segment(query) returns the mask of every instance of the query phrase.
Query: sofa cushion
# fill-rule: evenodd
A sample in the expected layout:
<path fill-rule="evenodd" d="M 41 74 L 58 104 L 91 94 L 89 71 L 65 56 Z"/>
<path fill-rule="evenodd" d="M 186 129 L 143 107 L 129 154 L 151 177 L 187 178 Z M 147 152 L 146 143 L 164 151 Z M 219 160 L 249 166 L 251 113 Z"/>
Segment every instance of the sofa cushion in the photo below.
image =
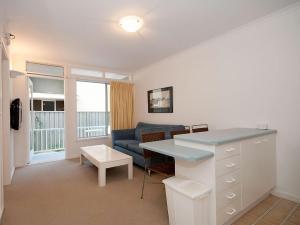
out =
<path fill-rule="evenodd" d="M 143 149 L 139 147 L 139 143 L 131 143 L 129 144 L 128 145 L 128 150 L 132 151 L 138 154 L 143 155 Z"/>
<path fill-rule="evenodd" d="M 134 144 L 134 143 L 138 144 L 139 142 L 135 140 L 116 140 L 115 143 L 115 145 L 125 148 L 128 148 L 129 143 L 130 144 Z"/>

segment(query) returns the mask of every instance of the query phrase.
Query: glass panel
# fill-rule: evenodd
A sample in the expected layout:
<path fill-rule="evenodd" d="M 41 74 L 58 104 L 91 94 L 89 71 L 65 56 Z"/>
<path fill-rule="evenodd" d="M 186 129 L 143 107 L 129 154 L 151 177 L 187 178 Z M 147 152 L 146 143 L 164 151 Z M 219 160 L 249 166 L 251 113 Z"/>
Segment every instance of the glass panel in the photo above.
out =
<path fill-rule="evenodd" d="M 84 76 L 97 77 L 103 77 L 103 72 L 95 70 L 80 69 L 78 68 L 72 68 L 71 70 L 71 74 L 76 75 Z"/>
<path fill-rule="evenodd" d="M 106 84 L 90 82 L 77 81 L 76 85 L 77 89 L 77 134 L 78 138 L 85 138 L 102 136 L 107 135 L 107 119 L 106 88 Z"/>
<path fill-rule="evenodd" d="M 64 101 L 58 101 L 57 99 L 56 104 L 56 111 L 64 111 Z"/>
<path fill-rule="evenodd" d="M 128 80 L 129 76 L 124 74 L 120 74 L 107 72 L 105 74 L 105 78 L 117 80 Z"/>
<path fill-rule="evenodd" d="M 62 80 L 57 79 L 41 78 L 32 77 L 30 78 L 33 84 L 33 95 L 35 98 L 44 99 L 46 95 L 50 96 L 52 94 L 58 94 L 63 96 L 64 94 L 64 81 Z M 39 95 L 41 95 L 40 97 L 36 97 Z M 42 93 L 45 94 L 43 97 Z"/>
<path fill-rule="evenodd" d="M 55 106 L 54 101 L 43 101 L 43 111 L 55 111 Z"/>
<path fill-rule="evenodd" d="M 36 74 L 48 75 L 50 76 L 63 77 L 64 75 L 64 68 L 60 66 L 50 65 L 35 63 L 30 62 L 26 62 L 26 69 L 27 73 Z"/>
<path fill-rule="evenodd" d="M 42 111 L 42 109 L 41 100 L 33 100 L 33 111 Z"/>

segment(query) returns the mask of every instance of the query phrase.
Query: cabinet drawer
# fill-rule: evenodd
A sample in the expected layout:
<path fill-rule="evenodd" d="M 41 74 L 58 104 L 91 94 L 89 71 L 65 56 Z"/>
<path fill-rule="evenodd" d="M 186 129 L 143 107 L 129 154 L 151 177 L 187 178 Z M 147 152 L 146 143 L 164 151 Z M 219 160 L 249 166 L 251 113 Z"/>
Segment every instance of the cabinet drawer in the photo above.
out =
<path fill-rule="evenodd" d="M 222 176 L 217 178 L 216 182 L 216 186 L 217 192 L 218 192 L 229 189 L 230 188 L 240 183 L 240 170 L 237 170 L 237 171 L 227 174 L 226 174 Z"/>
<path fill-rule="evenodd" d="M 217 208 L 223 208 L 236 200 L 241 198 L 241 185 L 239 184 L 235 186 L 224 191 L 217 193 L 217 198 L 216 196 L 217 202 Z"/>
<path fill-rule="evenodd" d="M 228 221 L 238 213 L 241 209 L 241 199 L 237 199 L 237 200 L 233 202 L 227 206 L 217 211 L 217 225 L 221 225 L 227 222 Z"/>
<path fill-rule="evenodd" d="M 235 170 L 240 168 L 240 155 L 239 155 L 224 159 L 216 162 L 216 176 L 218 177 L 231 172 L 235 171 Z"/>
<path fill-rule="evenodd" d="M 215 153 L 216 155 L 216 160 L 220 160 L 236 155 L 240 155 L 240 144 L 239 142 L 237 143 L 232 143 L 224 145 L 218 146 Z"/>

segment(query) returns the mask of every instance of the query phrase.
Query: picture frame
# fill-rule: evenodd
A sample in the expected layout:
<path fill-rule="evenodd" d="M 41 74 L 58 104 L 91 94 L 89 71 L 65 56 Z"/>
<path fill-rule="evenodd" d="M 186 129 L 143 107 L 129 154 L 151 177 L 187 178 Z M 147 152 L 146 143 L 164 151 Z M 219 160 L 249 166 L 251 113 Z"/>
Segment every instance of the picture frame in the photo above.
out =
<path fill-rule="evenodd" d="M 173 87 L 171 86 L 169 87 L 167 87 L 150 90 L 147 92 L 148 100 L 148 113 L 173 113 Z"/>

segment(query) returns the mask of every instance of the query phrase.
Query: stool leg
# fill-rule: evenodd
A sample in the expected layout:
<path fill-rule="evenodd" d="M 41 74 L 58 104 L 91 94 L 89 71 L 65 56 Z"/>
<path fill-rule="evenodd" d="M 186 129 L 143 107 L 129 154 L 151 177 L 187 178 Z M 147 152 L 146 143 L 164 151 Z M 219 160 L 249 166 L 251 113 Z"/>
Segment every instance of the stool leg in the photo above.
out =
<path fill-rule="evenodd" d="M 147 171 L 146 165 L 144 169 L 144 174 L 142 188 L 141 199 L 143 199 L 144 191 L 145 182 Z"/>

